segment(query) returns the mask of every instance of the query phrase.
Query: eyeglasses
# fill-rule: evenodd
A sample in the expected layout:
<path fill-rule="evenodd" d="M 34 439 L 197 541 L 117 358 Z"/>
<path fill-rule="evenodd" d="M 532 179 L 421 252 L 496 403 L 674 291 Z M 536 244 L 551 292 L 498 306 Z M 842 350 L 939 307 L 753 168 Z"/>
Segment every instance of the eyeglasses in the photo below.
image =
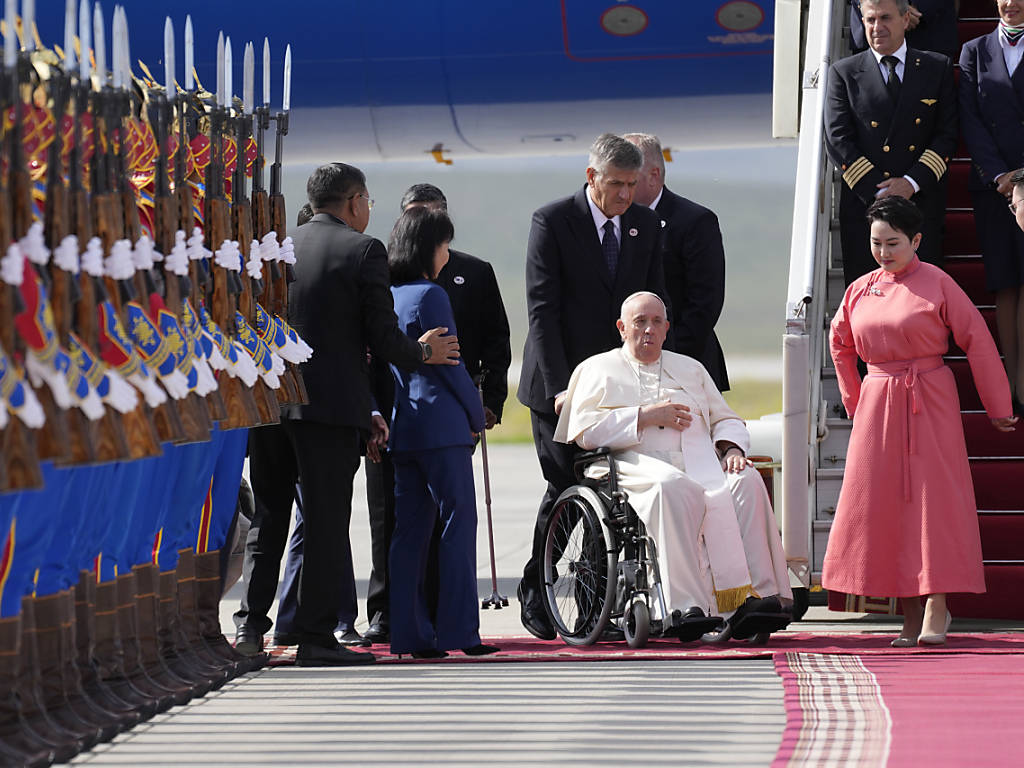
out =
<path fill-rule="evenodd" d="M 368 194 L 364 193 L 358 193 L 349 197 L 350 200 L 356 197 L 361 197 L 367 200 L 368 210 L 372 210 L 375 202 L 374 199 L 370 198 Z"/>
<path fill-rule="evenodd" d="M 1017 214 L 1017 208 L 1024 200 L 1018 200 L 1008 203 L 1008 208 L 1015 217 Z"/>

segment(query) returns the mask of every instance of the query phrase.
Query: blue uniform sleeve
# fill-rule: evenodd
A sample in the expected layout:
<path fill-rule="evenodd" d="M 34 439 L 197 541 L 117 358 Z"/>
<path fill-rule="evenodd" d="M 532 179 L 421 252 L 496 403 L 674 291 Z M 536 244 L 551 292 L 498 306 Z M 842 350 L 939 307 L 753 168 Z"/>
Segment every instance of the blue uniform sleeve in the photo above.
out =
<path fill-rule="evenodd" d="M 479 393 L 461 360 L 457 366 L 443 365 L 433 366 L 433 370 L 456 397 L 466 413 L 473 432 L 481 432 L 485 426 L 485 416 Z M 455 322 L 450 303 L 446 293 L 440 286 L 432 285 L 425 293 L 419 306 L 419 323 L 422 328 L 447 327 L 451 333 L 457 333 Z"/>

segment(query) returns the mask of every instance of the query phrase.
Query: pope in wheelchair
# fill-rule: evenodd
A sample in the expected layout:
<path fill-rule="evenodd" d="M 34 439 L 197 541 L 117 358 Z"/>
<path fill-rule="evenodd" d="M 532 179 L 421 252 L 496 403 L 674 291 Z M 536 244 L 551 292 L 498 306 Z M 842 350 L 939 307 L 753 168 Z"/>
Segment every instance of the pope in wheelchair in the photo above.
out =
<path fill-rule="evenodd" d="M 728 406 L 702 365 L 690 357 L 661 350 L 669 327 L 664 302 L 654 293 L 640 292 L 625 299 L 617 323 L 624 346 L 584 360 L 573 373 L 561 404 L 555 439 L 588 450 L 576 460 L 579 482 L 557 500 L 546 527 L 544 561 L 546 606 L 561 637 L 571 644 L 588 644 L 608 634 L 610 621 L 619 625 L 632 647 L 642 646 L 650 634 L 721 643 L 732 638 L 762 641 L 792 620 L 792 598 L 785 555 L 764 482 L 748 460 L 749 434 L 743 421 Z"/>

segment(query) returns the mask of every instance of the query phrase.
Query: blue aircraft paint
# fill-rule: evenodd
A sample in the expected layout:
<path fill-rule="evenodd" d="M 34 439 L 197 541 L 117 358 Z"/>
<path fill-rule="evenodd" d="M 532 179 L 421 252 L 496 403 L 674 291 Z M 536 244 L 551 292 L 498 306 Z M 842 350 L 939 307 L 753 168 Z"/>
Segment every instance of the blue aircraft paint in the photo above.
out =
<path fill-rule="evenodd" d="M 132 60 L 142 59 L 157 77 L 162 77 L 163 18 L 170 15 L 176 27 L 178 80 L 183 82 L 183 29 L 185 15 L 191 12 L 197 43 L 196 64 L 202 84 L 212 90 L 215 84 L 214 54 L 219 29 L 233 39 L 235 95 L 241 95 L 243 43 L 255 40 L 259 63 L 263 36 L 270 36 L 272 56 L 272 106 L 279 109 L 284 45 L 293 45 L 293 107 L 508 103 L 625 97 L 638 98 L 764 93 L 770 90 L 774 0 L 523 0 L 512 2 L 469 0 L 378 1 L 326 0 L 196 2 L 192 0 L 122 0 L 129 16 Z M 37 4 L 40 35 L 47 45 L 63 42 L 63 3 L 43 0 Z M 256 89 L 258 100 L 262 78 L 257 70 Z M 112 5 L 107 6 L 108 30 Z"/>

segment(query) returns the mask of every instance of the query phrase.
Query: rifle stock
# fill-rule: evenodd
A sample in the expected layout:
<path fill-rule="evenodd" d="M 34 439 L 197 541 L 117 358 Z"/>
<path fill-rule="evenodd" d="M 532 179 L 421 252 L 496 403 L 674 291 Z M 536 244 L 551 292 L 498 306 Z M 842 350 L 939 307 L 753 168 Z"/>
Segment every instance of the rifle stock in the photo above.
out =
<path fill-rule="evenodd" d="M 285 321 L 288 317 L 288 284 L 293 279 L 291 265 L 286 264 L 280 271 L 274 293 L 275 313 Z M 274 194 L 269 197 L 269 216 L 273 230 L 277 232 L 279 239 L 283 241 L 287 232 L 285 201 L 283 194 Z M 289 362 L 288 367 L 292 374 L 298 404 L 309 405 L 309 397 L 302 376 L 300 366 Z"/>

